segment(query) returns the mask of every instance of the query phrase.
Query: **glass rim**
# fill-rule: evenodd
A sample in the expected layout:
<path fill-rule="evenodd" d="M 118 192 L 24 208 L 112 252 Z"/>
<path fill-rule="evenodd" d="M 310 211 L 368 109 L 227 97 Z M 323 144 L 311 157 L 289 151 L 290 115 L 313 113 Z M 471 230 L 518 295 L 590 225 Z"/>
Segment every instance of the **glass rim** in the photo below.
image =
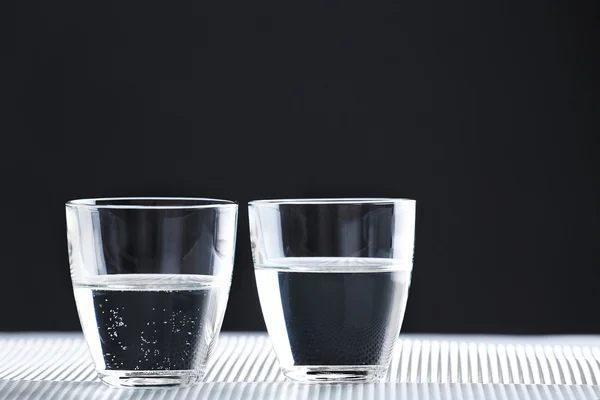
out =
<path fill-rule="evenodd" d="M 238 203 L 236 201 L 212 198 L 190 197 L 99 197 L 97 198 L 86 198 L 69 200 L 65 204 L 66 207 L 70 207 L 94 209 L 185 209 L 204 209 L 230 207 L 237 207 Z M 163 201 L 167 204 L 154 205 L 140 204 L 135 204 L 135 201 Z M 111 204 L 109 203 L 118 201 L 133 201 L 133 204 Z M 184 204 L 184 202 L 203 202 L 206 204 Z M 96 204 L 97 201 L 105 201 L 110 204 Z"/>
<path fill-rule="evenodd" d="M 367 204 L 378 205 L 409 203 L 416 203 L 416 200 L 407 198 L 292 198 L 288 199 L 276 199 L 254 200 L 247 203 L 250 206 L 290 204 L 305 205 L 354 205 Z"/>

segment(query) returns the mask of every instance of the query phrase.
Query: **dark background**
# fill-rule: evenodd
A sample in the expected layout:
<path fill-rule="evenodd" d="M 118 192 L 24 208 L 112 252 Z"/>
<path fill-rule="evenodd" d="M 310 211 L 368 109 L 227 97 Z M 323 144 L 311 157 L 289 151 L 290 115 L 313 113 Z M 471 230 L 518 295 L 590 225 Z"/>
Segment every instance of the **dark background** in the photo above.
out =
<path fill-rule="evenodd" d="M 90 2 L 77 0 L 13 2 L 2 0 L 0 14 L 2 49 L 0 144 L 1 189 L 0 251 L 0 330 L 79 330 L 68 270 L 63 203 L 68 199 L 99 196 L 206 196 L 238 200 L 241 204 L 234 281 L 224 326 L 226 330 L 264 330 L 252 271 L 245 202 L 257 198 L 371 196 L 417 198 L 417 238 L 412 288 L 403 331 L 407 332 L 524 333 L 600 333 L 599 194 L 597 145 L 599 101 L 598 1 L 485 1 L 441 0 L 368 2 L 353 0 L 116 1 Z"/>

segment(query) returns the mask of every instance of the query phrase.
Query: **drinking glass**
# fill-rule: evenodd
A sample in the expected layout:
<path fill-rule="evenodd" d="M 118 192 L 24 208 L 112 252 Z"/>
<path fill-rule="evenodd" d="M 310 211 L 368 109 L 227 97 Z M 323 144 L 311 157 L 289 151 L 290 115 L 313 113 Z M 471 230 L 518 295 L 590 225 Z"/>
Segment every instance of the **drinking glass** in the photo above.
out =
<path fill-rule="evenodd" d="M 415 216 L 415 201 L 406 199 L 289 199 L 253 201 L 249 203 L 250 234 L 258 292 L 265 322 L 283 374 L 291 380 L 306 382 L 326 382 L 375 381 L 385 377 L 403 320 L 412 271 Z"/>
<path fill-rule="evenodd" d="M 200 198 L 107 198 L 74 200 L 66 204 L 67 235 L 71 276 L 80 322 L 99 378 L 107 384 L 120 387 L 177 387 L 190 385 L 203 378 L 208 360 L 221 328 L 232 276 L 237 220 L 237 204 L 230 201 Z"/>

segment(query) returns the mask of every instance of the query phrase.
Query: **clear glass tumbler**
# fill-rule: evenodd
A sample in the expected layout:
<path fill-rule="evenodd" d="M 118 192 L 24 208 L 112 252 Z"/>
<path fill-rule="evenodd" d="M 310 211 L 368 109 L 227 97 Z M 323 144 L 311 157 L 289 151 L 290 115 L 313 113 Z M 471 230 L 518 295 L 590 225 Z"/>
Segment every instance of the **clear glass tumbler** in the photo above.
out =
<path fill-rule="evenodd" d="M 385 377 L 400 330 L 406 305 L 412 270 L 416 201 L 404 199 L 289 199 L 252 201 L 249 205 L 250 233 L 258 292 L 264 319 L 282 371 L 291 380 L 306 382 L 324 382 L 375 381 Z"/>
<path fill-rule="evenodd" d="M 177 387 L 191 385 L 203 378 L 208 360 L 220 331 L 228 298 L 233 266 L 237 219 L 237 204 L 223 200 L 192 198 L 107 198 L 76 200 L 66 203 L 67 235 L 71 275 L 80 322 L 99 377 L 104 383 L 120 387 Z"/>

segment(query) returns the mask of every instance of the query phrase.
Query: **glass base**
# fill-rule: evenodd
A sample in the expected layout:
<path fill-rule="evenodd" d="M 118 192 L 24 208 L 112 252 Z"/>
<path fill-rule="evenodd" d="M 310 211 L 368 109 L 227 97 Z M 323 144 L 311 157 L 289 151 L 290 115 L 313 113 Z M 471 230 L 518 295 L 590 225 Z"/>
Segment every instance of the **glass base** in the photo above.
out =
<path fill-rule="evenodd" d="M 285 376 L 292 381 L 308 383 L 350 383 L 354 382 L 361 383 L 378 381 L 384 378 L 388 369 L 382 366 L 343 366 L 300 366 L 289 368 L 283 368 L 282 371 Z"/>
<path fill-rule="evenodd" d="M 97 372 L 101 381 L 113 387 L 126 388 L 139 388 L 143 389 L 158 388 L 178 388 L 190 386 L 198 382 L 202 379 L 203 375 L 200 371 L 184 370 L 169 370 L 164 371 L 109 371 Z"/>

